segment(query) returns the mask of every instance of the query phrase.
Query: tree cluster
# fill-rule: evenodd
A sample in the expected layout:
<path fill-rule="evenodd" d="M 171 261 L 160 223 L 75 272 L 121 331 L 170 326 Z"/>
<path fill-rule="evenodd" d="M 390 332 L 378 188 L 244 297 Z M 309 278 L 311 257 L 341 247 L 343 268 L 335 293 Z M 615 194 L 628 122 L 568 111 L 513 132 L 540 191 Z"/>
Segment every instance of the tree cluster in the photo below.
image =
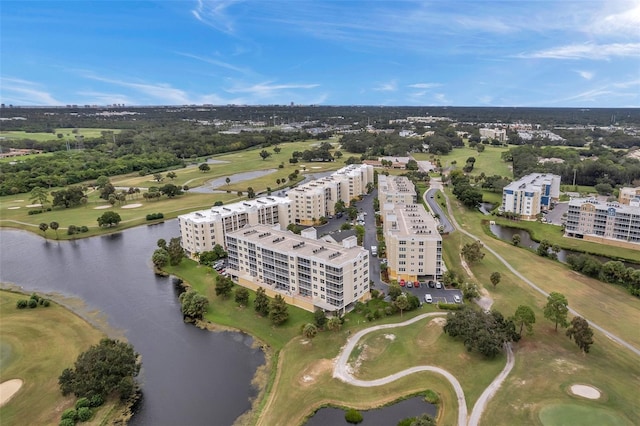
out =
<path fill-rule="evenodd" d="M 207 311 L 209 305 L 209 301 L 206 297 L 201 295 L 195 290 L 190 289 L 180 294 L 179 299 L 181 306 L 181 311 L 184 317 L 194 319 L 201 319 Z"/>
<path fill-rule="evenodd" d="M 482 202 L 482 191 L 477 187 L 472 185 L 468 176 L 464 175 L 460 170 L 455 170 L 449 174 L 449 178 L 453 186 L 453 193 L 459 201 L 460 200 L 466 207 L 475 208 Z"/>
<path fill-rule="evenodd" d="M 572 254 L 567 256 L 567 264 L 574 270 L 607 283 L 620 285 L 626 288 L 629 293 L 640 298 L 640 269 L 636 269 L 631 267 L 625 267 L 624 263 L 617 261 L 610 261 L 603 263 L 588 255 L 584 254 Z"/>
<path fill-rule="evenodd" d="M 505 319 L 502 314 L 496 311 L 486 312 L 480 311 L 469 307 L 466 307 L 456 312 L 450 312 L 447 316 L 447 322 L 444 328 L 444 332 L 452 337 L 461 339 L 468 351 L 477 351 L 487 357 L 493 358 L 502 351 L 505 343 L 513 341 L 518 341 L 520 337 L 516 331 L 514 322 L 510 319 Z"/>

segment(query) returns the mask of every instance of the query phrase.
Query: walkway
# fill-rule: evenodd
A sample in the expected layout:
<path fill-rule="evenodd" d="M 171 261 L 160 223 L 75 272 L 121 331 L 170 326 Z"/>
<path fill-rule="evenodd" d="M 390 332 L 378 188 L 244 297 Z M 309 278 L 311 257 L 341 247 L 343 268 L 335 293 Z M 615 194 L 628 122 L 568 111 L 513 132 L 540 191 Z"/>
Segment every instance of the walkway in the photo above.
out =
<path fill-rule="evenodd" d="M 433 372 L 444 376 L 452 385 L 457 397 L 458 407 L 458 426 L 472 425 L 476 426 L 488 402 L 510 372 L 514 364 L 514 357 L 510 345 L 507 345 L 507 363 L 502 371 L 487 388 L 480 397 L 473 408 L 471 416 L 468 421 L 468 414 L 465 396 L 459 381 L 449 372 L 441 368 L 433 366 L 415 366 L 379 379 L 371 380 L 363 380 L 357 379 L 351 374 L 348 362 L 351 353 L 363 336 L 374 331 L 406 326 L 428 317 L 445 315 L 443 313 L 437 312 L 423 314 L 401 323 L 379 325 L 367 328 L 356 333 L 348 339 L 346 345 L 342 348 L 334 367 L 333 377 L 355 386 L 364 387 L 373 387 L 387 384 L 412 374 L 423 371 Z"/>

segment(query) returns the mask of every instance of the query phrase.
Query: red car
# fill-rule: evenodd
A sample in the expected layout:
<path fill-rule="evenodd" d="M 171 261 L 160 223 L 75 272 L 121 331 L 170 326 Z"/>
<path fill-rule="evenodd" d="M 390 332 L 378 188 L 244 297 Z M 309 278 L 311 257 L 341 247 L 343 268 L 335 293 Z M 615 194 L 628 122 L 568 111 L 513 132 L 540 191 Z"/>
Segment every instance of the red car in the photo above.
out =
<path fill-rule="evenodd" d="M 405 280 L 403 279 L 401 279 L 399 283 L 400 286 L 403 287 L 405 286 Z"/>

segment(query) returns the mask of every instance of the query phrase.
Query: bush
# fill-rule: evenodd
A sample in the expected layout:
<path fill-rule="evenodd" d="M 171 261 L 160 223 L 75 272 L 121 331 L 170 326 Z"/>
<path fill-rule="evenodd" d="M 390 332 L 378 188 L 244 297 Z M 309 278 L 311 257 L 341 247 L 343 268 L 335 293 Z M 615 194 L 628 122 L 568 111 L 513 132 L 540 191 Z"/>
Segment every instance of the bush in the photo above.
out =
<path fill-rule="evenodd" d="M 465 307 L 464 306 L 463 304 L 438 303 L 438 308 L 440 309 L 454 311 L 461 310 Z"/>
<path fill-rule="evenodd" d="M 29 299 L 28 303 L 28 307 L 32 309 L 37 307 L 38 306 L 38 302 L 34 299 Z"/>
<path fill-rule="evenodd" d="M 77 420 L 78 416 L 77 412 L 75 409 L 71 408 L 66 410 L 65 410 L 61 416 L 62 420 L 69 419 L 75 422 Z"/>
<path fill-rule="evenodd" d="M 66 418 L 67 419 L 62 419 L 59 424 L 59 426 L 73 426 L 76 424 L 75 420 L 70 419 Z"/>
<path fill-rule="evenodd" d="M 416 417 L 408 417 L 410 418 L 406 418 L 398 422 L 397 426 L 411 426 L 412 424 L 416 419 Z"/>
<path fill-rule="evenodd" d="M 363 417 L 361 413 L 358 411 L 353 409 L 349 409 L 345 414 L 345 419 L 348 423 L 355 424 L 361 423 L 363 421 Z"/>
<path fill-rule="evenodd" d="M 44 299 L 43 303 L 42 303 L 44 307 L 49 307 L 50 305 L 50 301 L 48 299 Z"/>
<path fill-rule="evenodd" d="M 163 219 L 164 217 L 163 213 L 152 213 L 146 215 L 146 220 L 150 221 L 151 220 Z"/>
<path fill-rule="evenodd" d="M 28 301 L 25 299 L 20 299 L 22 300 L 18 300 L 16 304 L 17 309 L 23 309 L 27 308 L 28 305 Z"/>
<path fill-rule="evenodd" d="M 102 395 L 96 394 L 90 398 L 90 407 L 98 407 L 104 404 L 104 397 L 103 399 Z"/>
<path fill-rule="evenodd" d="M 90 420 L 93 415 L 93 411 L 91 408 L 87 407 L 82 407 L 77 410 L 78 420 L 81 422 L 85 422 L 89 420 Z"/>
<path fill-rule="evenodd" d="M 77 400 L 75 404 L 75 408 L 78 409 L 84 407 L 90 407 L 90 401 L 88 398 L 84 397 L 82 397 Z"/>
<path fill-rule="evenodd" d="M 440 400 L 439 396 L 435 391 L 428 389 L 425 393 L 425 401 L 432 404 L 438 404 Z"/>
<path fill-rule="evenodd" d="M 86 226 L 81 226 L 80 228 L 80 232 L 83 233 L 85 233 L 89 231 L 89 228 Z"/>
<path fill-rule="evenodd" d="M 34 215 L 43 213 L 43 210 L 29 210 L 28 213 L 28 215 Z"/>

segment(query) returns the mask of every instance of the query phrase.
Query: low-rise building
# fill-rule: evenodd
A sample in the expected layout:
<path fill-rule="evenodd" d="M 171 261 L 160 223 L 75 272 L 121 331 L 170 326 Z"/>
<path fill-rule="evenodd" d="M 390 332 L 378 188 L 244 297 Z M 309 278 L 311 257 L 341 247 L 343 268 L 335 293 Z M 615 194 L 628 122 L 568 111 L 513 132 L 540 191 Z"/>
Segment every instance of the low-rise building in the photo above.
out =
<path fill-rule="evenodd" d="M 640 187 L 622 187 L 619 192 L 619 196 L 618 200 L 620 204 L 629 205 L 632 199 L 640 198 Z"/>
<path fill-rule="evenodd" d="M 406 176 L 392 176 L 378 175 L 378 199 L 381 204 L 387 203 L 400 204 L 415 204 L 417 196 L 415 186 Z"/>
<path fill-rule="evenodd" d="M 503 188 L 503 193 L 501 211 L 503 212 L 514 213 L 524 219 L 534 219 L 541 211 L 550 209 L 554 203 L 558 201 L 560 193 L 560 176 L 551 174 L 535 173 L 525 176 L 509 184 Z"/>
<path fill-rule="evenodd" d="M 383 205 L 383 230 L 385 238 L 388 274 L 390 279 L 398 280 L 413 281 L 425 279 L 440 279 L 443 273 L 442 250 L 442 238 L 438 231 L 436 219 L 420 204 L 394 204 L 388 203 Z"/>
<path fill-rule="evenodd" d="M 285 229 L 291 222 L 291 200 L 284 197 L 269 196 L 256 199 L 215 207 L 178 216 L 182 246 L 188 256 L 192 257 L 197 253 L 212 250 L 218 244 L 225 248 L 225 234 L 246 227 L 260 224 L 279 225 Z"/>
<path fill-rule="evenodd" d="M 610 244 L 640 250 L 640 200 L 632 199 L 629 205 L 602 202 L 591 198 L 576 198 L 569 202 L 565 227 L 565 235 L 590 241 Z"/>
<path fill-rule="evenodd" d="M 482 140 L 489 139 L 493 139 L 497 140 L 501 142 L 505 142 L 507 140 L 506 131 L 505 129 L 480 128 L 479 131 Z"/>
<path fill-rule="evenodd" d="M 344 239 L 340 244 L 317 240 L 315 228 L 310 228 L 297 235 L 291 232 L 279 230 L 265 225 L 258 225 L 248 228 L 226 233 L 228 264 L 227 272 L 236 279 L 238 284 L 254 290 L 262 286 L 270 297 L 281 294 L 288 303 L 312 312 L 317 309 L 328 311 L 343 311 L 350 308 L 356 301 L 365 301 L 370 298 L 369 285 L 369 253 L 357 244 L 355 235 Z"/>

